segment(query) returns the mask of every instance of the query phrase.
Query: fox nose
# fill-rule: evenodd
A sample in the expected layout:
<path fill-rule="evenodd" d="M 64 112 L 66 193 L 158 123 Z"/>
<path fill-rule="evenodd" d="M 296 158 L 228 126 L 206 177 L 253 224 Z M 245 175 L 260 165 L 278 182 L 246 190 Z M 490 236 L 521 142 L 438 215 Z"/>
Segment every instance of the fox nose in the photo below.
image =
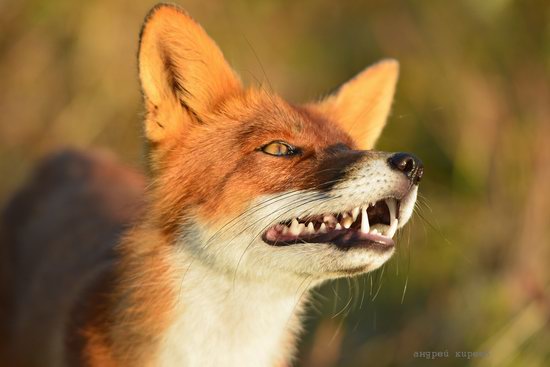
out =
<path fill-rule="evenodd" d="M 418 184 L 423 175 L 423 164 L 421 160 L 415 156 L 408 153 L 400 152 L 394 154 L 388 158 L 388 162 L 391 168 L 403 172 L 414 184 Z"/>

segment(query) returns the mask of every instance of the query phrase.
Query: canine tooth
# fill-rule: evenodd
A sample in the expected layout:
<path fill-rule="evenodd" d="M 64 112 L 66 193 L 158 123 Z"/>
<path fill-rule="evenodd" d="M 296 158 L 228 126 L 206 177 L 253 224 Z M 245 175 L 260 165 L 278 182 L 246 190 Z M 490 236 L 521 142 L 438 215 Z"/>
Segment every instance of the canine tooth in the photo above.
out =
<path fill-rule="evenodd" d="M 386 233 L 386 236 L 392 238 L 395 233 L 397 229 L 398 221 L 396 215 L 396 200 L 394 199 L 385 199 L 386 203 L 389 209 L 390 215 L 390 226 Z"/>
<path fill-rule="evenodd" d="M 352 212 L 352 216 L 354 222 L 356 220 L 359 214 L 360 210 L 360 208 L 359 207 L 355 207 L 356 208 L 353 208 Z"/>
<path fill-rule="evenodd" d="M 397 230 L 398 224 L 398 220 L 394 217 L 392 220 L 390 227 L 386 233 L 386 236 L 390 238 L 393 238 Z"/>
<path fill-rule="evenodd" d="M 299 224 L 296 218 L 294 218 L 290 227 L 290 233 L 293 235 L 299 235 L 300 231 L 299 226 Z"/>
<path fill-rule="evenodd" d="M 353 223 L 354 222 L 352 218 L 352 217 L 347 216 L 342 220 L 342 224 L 344 228 L 349 229 Z"/>
<path fill-rule="evenodd" d="M 388 207 L 390 214 L 390 223 L 395 217 L 396 219 L 396 203 L 395 199 L 386 199 L 385 201 Z"/>
<path fill-rule="evenodd" d="M 306 232 L 311 234 L 315 233 L 315 231 L 314 227 L 313 222 L 310 222 L 307 227 L 307 231 Z"/>
<path fill-rule="evenodd" d="M 337 223 L 335 227 L 335 230 L 341 230 L 342 228 L 343 227 L 339 224 L 341 223 Z"/>
<path fill-rule="evenodd" d="M 318 231 L 318 232 L 322 233 L 326 233 L 327 231 L 327 229 L 325 223 L 322 223 Z"/>
<path fill-rule="evenodd" d="M 365 207 L 364 206 L 361 210 L 362 218 L 361 223 L 361 227 L 360 231 L 363 233 L 368 233 L 370 229 L 369 221 L 368 218 L 367 211 Z"/>

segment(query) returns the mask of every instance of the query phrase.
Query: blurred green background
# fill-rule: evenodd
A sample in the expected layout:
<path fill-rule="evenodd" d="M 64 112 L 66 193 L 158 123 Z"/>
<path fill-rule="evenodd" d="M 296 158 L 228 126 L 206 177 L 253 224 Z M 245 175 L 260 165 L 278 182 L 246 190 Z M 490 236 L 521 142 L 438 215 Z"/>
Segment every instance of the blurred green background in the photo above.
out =
<path fill-rule="evenodd" d="M 267 85 L 294 102 L 307 101 L 327 93 L 369 64 L 388 56 L 399 60 L 402 68 L 392 115 L 377 148 L 390 151 L 411 151 L 423 158 L 426 168 L 417 213 L 412 224 L 400 234 L 397 255 L 379 271 L 354 280 L 330 283 L 315 293 L 297 366 L 550 366 L 550 4 L 547 0 L 373 1 L 187 1 L 179 1 L 208 31 L 246 82 Z M 83 1 L 57 0 L 0 1 L 0 200 L 2 204 L 27 175 L 35 161 L 48 152 L 62 146 L 103 147 L 116 152 L 125 163 L 141 168 L 143 160 L 140 125 L 142 112 L 136 65 L 137 36 L 144 16 L 154 2 L 143 0 L 105 0 Z M 458 358 L 455 352 L 489 352 L 483 358 Z M 446 352 L 450 355 L 427 360 L 421 352 Z"/>

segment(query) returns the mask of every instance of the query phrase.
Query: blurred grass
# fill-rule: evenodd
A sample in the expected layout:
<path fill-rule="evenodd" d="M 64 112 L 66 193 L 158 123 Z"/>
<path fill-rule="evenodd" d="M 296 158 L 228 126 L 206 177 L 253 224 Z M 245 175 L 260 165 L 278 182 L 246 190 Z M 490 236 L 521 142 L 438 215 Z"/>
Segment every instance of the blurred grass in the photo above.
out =
<path fill-rule="evenodd" d="M 464 366 L 550 366 L 550 262 L 550 3 L 544 0 L 380 1 L 207 1 L 189 0 L 180 3 L 208 30 L 245 81 L 266 85 L 293 101 L 306 101 L 325 94 L 367 65 L 387 56 L 401 61 L 401 77 L 392 115 L 378 149 L 413 151 L 425 161 L 426 175 L 421 188 L 422 198 L 413 224 L 401 234 L 398 255 L 381 270 L 355 280 L 330 283 L 316 293 L 306 336 L 301 346 L 299 364 L 305 366 Z M 141 165 L 140 98 L 135 59 L 138 33 L 143 17 L 154 2 L 121 0 L 80 2 L 65 0 L 0 1 L 0 202 L 19 185 L 39 157 L 58 146 L 108 147 L 133 166 Z M 414 358 L 414 352 L 449 351 L 450 357 L 433 360 Z M 457 351 L 489 351 L 488 357 L 469 359 L 454 358 Z"/>

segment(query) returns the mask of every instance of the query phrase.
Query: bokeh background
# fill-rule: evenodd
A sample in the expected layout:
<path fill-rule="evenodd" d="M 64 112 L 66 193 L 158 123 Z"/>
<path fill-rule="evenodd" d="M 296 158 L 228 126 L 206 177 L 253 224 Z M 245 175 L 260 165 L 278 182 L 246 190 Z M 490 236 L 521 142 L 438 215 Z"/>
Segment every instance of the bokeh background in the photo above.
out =
<path fill-rule="evenodd" d="M 308 101 L 328 92 L 370 63 L 387 56 L 399 59 L 402 68 L 391 119 L 377 147 L 382 150 L 414 152 L 424 160 L 426 173 L 421 188 L 421 199 L 413 223 L 400 235 L 398 254 L 378 272 L 350 281 L 331 282 L 315 293 L 297 366 L 550 366 L 550 4 L 547 0 L 367 1 L 243 1 L 183 0 L 179 3 L 201 22 L 245 81 L 271 88 L 294 102 Z M 0 0 L 0 205 L 21 184 L 38 158 L 62 146 L 105 148 L 115 152 L 127 164 L 141 168 L 143 160 L 140 125 L 142 112 L 136 65 L 137 38 L 142 19 L 154 2 L 146 0 L 105 0 L 83 1 L 61 0 Z M 468 359 L 457 357 L 455 353 L 480 352 L 485 356 Z M 449 356 L 426 360 L 424 352 L 446 352 Z"/>

